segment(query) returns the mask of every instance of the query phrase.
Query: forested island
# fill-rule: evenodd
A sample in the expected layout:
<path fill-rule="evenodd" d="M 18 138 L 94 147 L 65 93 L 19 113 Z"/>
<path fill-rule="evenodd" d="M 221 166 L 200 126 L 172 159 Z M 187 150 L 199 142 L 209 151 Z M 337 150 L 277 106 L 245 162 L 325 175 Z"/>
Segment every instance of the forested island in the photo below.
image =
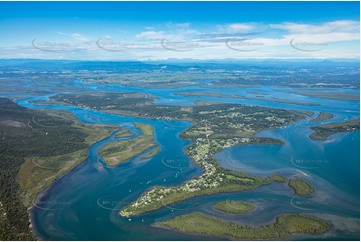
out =
<path fill-rule="evenodd" d="M 288 185 L 294 190 L 296 194 L 300 196 L 304 196 L 311 195 L 315 190 L 309 183 L 302 179 L 298 178 L 290 178 L 289 181 Z"/>
<path fill-rule="evenodd" d="M 350 120 L 343 122 L 333 123 L 320 125 L 312 127 L 310 128 L 316 132 L 310 134 L 310 138 L 314 140 L 324 140 L 328 138 L 330 136 L 337 133 L 346 132 L 350 132 L 359 131 L 360 129 L 360 119 L 352 119 L 354 120 Z"/>
<path fill-rule="evenodd" d="M 350 93 L 342 92 L 336 92 L 316 91 L 310 91 L 304 90 L 306 91 L 300 90 L 283 90 L 283 92 L 287 92 L 301 95 L 314 97 L 319 98 L 329 99 L 334 100 L 343 100 L 354 101 L 358 101 L 361 99 L 360 98 L 359 94 Z"/>
<path fill-rule="evenodd" d="M 208 92 L 195 91 L 191 92 L 176 92 L 175 94 L 179 95 L 188 96 L 205 96 L 209 97 L 226 98 L 234 98 L 241 99 L 254 100 L 267 101 L 281 103 L 285 103 L 297 105 L 318 106 L 319 106 L 319 104 L 304 102 L 300 102 L 283 99 L 275 98 L 271 98 L 263 96 L 249 97 L 241 95 L 229 94 L 220 93 L 214 92 Z"/>
<path fill-rule="evenodd" d="M 294 234 L 308 234 L 312 235 L 324 232 L 328 229 L 328 224 L 320 219 L 311 216 L 288 214 L 278 216 L 275 222 L 257 227 L 253 227 L 239 224 L 235 222 L 226 222 L 216 218 L 197 212 L 194 213 L 178 216 L 170 220 L 159 222 L 154 225 L 157 227 L 163 227 L 176 230 L 182 232 L 199 234 L 203 235 L 214 236 L 222 238 L 229 238 L 237 240 L 269 240 L 282 238 Z"/>
<path fill-rule="evenodd" d="M 99 153 L 107 164 L 111 166 L 117 165 L 137 155 L 141 154 L 151 148 L 155 148 L 157 145 L 154 140 L 154 130 L 152 126 L 147 124 L 139 123 L 135 123 L 136 127 L 141 130 L 141 134 L 133 139 L 127 140 L 115 141 L 106 145 L 99 150 Z M 157 153 L 157 149 L 153 149 L 152 155 L 143 156 L 145 160 L 145 158 L 149 158 Z"/>
<path fill-rule="evenodd" d="M 234 200 L 226 200 L 228 201 L 224 201 L 216 203 L 213 207 L 215 209 L 226 213 L 239 214 L 244 214 L 253 210 L 257 207 L 256 206 L 250 203 Z"/>

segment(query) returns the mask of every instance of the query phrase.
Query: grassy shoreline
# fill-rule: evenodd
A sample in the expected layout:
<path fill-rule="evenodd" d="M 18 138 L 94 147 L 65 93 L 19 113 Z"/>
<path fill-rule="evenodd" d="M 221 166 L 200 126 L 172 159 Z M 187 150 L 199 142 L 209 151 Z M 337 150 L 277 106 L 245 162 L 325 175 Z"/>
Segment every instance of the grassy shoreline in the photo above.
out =
<path fill-rule="evenodd" d="M 141 154 L 153 147 L 158 147 L 154 140 L 154 129 L 151 125 L 140 123 L 135 123 L 136 127 L 141 130 L 141 134 L 133 139 L 127 140 L 116 141 L 107 144 L 100 149 L 99 152 L 103 159 L 109 166 L 113 166 L 118 165 L 122 163 L 131 158 Z M 157 153 L 152 153 L 153 156 Z M 151 156 L 147 156 L 145 157 L 150 158 Z"/>
<path fill-rule="evenodd" d="M 160 149 L 160 147 L 158 146 L 154 148 L 152 150 L 139 158 L 143 159 L 148 159 L 154 156 L 159 153 Z"/>
<path fill-rule="evenodd" d="M 178 95 L 194 97 L 203 96 L 221 98 L 232 98 L 239 99 L 254 100 L 265 101 L 281 103 L 292 104 L 296 105 L 313 106 L 321 106 L 318 104 L 305 102 L 305 103 L 290 100 L 274 98 L 270 98 L 262 96 L 250 97 L 234 94 L 227 94 L 216 92 L 207 92 L 196 91 L 192 92 L 177 92 L 174 94 Z"/>
<path fill-rule="evenodd" d="M 70 172 L 87 159 L 87 151 L 91 145 L 104 139 L 116 131 L 118 127 L 107 125 L 85 125 L 79 123 L 77 126 L 89 135 L 86 140 L 87 148 L 70 153 L 57 156 L 43 158 L 41 157 L 36 157 L 26 158 L 24 163 L 23 163 L 17 176 L 17 181 L 20 187 L 22 199 L 26 206 L 32 206 L 33 203 L 38 195 L 49 187 L 56 180 Z M 35 158 L 36 162 L 33 162 Z"/>
<path fill-rule="evenodd" d="M 0 216 L 0 237 L 4 240 L 31 240 L 35 239 L 30 230 L 30 224 L 28 210 L 34 203 L 38 195 L 49 187 L 57 179 L 68 173 L 87 158 L 87 149 L 94 143 L 108 136 L 120 127 L 112 125 L 102 125 L 84 124 L 67 111 L 47 110 L 35 110 L 20 106 L 8 99 L 1 97 L 0 102 L 1 109 L 0 124 L 0 130 L 3 135 L 0 146 L 2 155 L 0 165 L 0 182 L 2 187 L 0 195 L 0 209 L 5 211 L 6 216 Z"/>
<path fill-rule="evenodd" d="M 117 132 L 115 136 L 117 138 L 126 138 L 130 137 L 134 135 L 128 128 L 123 128 L 123 129 Z"/>
<path fill-rule="evenodd" d="M 292 90 L 280 90 L 283 92 L 292 93 L 300 95 L 308 96 L 318 98 L 336 100 L 354 101 L 358 101 L 360 100 L 360 96 L 357 94 L 342 92 L 312 92 L 308 91 Z"/>
<path fill-rule="evenodd" d="M 317 117 L 309 121 L 311 122 L 315 122 L 326 121 L 333 118 L 334 116 L 333 114 L 324 112 L 320 112 Z"/>
<path fill-rule="evenodd" d="M 312 194 L 315 190 L 309 183 L 302 179 L 298 178 L 292 178 L 290 179 L 288 184 L 290 188 L 291 187 L 297 195 L 302 196 L 307 196 Z"/>
<path fill-rule="evenodd" d="M 227 237 L 238 240 L 266 240 L 282 238 L 295 234 L 309 234 L 313 235 L 322 233 L 328 230 L 329 225 L 321 219 L 309 216 L 294 214 L 285 214 L 277 216 L 273 223 L 268 224 L 257 227 L 252 227 L 234 222 L 226 222 L 217 218 L 203 214 L 203 213 L 196 212 L 191 214 L 182 215 L 166 221 L 155 223 L 154 226 L 163 228 L 172 229 L 179 232 L 196 234 L 208 236 Z"/>
<path fill-rule="evenodd" d="M 354 120 L 350 120 L 342 122 L 326 124 L 325 124 L 312 127 L 310 128 L 316 132 L 310 134 L 311 139 L 316 141 L 321 140 L 325 140 L 330 136 L 337 133 L 359 131 L 360 129 L 360 119 L 352 119 Z"/>
<path fill-rule="evenodd" d="M 226 213 L 237 214 L 239 215 L 247 213 L 257 208 L 256 207 L 256 206 L 250 203 L 234 200 L 226 200 L 228 201 L 224 201 L 216 203 L 213 207 L 215 209 L 222 212 Z"/>

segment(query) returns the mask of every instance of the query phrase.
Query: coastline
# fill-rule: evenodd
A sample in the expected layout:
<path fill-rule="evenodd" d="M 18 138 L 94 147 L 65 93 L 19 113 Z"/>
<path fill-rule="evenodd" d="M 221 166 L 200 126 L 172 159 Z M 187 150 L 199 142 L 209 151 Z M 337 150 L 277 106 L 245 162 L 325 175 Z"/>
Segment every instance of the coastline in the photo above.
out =
<path fill-rule="evenodd" d="M 196 161 L 194 155 L 191 155 L 189 148 L 194 148 L 197 146 L 194 142 L 189 136 L 183 135 L 190 129 L 195 126 L 193 121 L 191 126 L 179 133 L 179 137 L 183 139 L 192 142 L 185 147 L 183 151 L 185 155 L 187 155 L 194 165 L 199 167 L 202 169 L 202 173 L 198 176 L 189 179 L 176 186 L 154 186 L 149 189 L 145 191 L 134 201 L 128 205 L 124 207 L 119 210 L 118 215 L 122 217 L 127 217 L 136 216 L 144 213 L 151 212 L 155 211 L 165 206 L 164 202 L 161 202 L 162 206 L 154 210 L 154 209 L 147 211 L 137 212 L 129 214 L 126 210 L 134 204 L 138 203 L 139 199 L 141 199 L 157 189 L 176 189 L 180 188 L 184 186 L 191 181 L 196 180 L 202 177 L 206 172 L 205 168 L 204 163 L 207 163 L 202 157 L 201 160 Z M 217 192 L 213 192 L 213 191 L 206 188 L 203 191 L 207 190 L 208 192 L 197 194 L 192 195 L 188 197 L 187 195 L 180 200 L 176 200 L 175 203 L 190 199 L 195 197 L 206 196 L 222 193 L 235 192 L 253 190 L 263 186 L 268 185 L 274 182 L 271 177 L 271 176 L 275 174 L 270 174 L 269 176 L 263 177 L 252 175 L 244 171 L 237 171 L 233 169 L 227 169 L 221 166 L 218 160 L 213 156 L 217 153 L 225 149 L 224 146 L 222 149 L 211 155 L 211 160 L 207 161 L 211 164 L 215 161 L 215 166 L 220 167 L 223 173 L 227 174 L 227 170 L 233 172 L 237 172 L 244 175 L 244 176 L 252 179 L 257 180 L 257 184 L 251 185 L 247 185 L 250 187 L 242 187 L 242 188 L 235 186 L 234 187 L 230 186 L 227 191 L 227 185 L 220 187 L 216 188 Z M 270 139 L 274 142 L 270 143 L 254 143 L 250 142 L 244 143 L 239 143 L 231 147 L 250 145 L 254 144 L 259 145 L 283 145 L 286 143 L 284 141 L 276 138 L 262 137 L 256 135 L 267 130 L 276 130 L 284 127 L 277 127 L 275 128 L 267 128 L 260 130 L 252 135 L 251 138 L 263 138 Z M 301 111 L 302 115 L 299 119 L 297 119 L 293 122 L 286 124 L 286 126 L 294 124 L 303 120 L 307 120 L 311 118 L 315 113 L 313 112 L 309 117 L 308 113 Z M 292 112 L 300 112 L 295 110 L 289 110 Z M 197 157 L 200 155 L 196 155 Z"/>
<path fill-rule="evenodd" d="M 333 225 L 328 221 L 322 219 L 313 215 L 306 214 L 292 213 L 283 213 L 275 215 L 272 219 L 262 222 L 257 225 L 249 225 L 245 223 L 241 223 L 237 221 L 227 221 L 220 219 L 208 214 L 200 212 L 192 212 L 175 217 L 163 221 L 159 221 L 151 224 L 152 227 L 164 229 L 175 232 L 180 233 L 184 233 L 193 235 L 197 236 L 201 236 L 213 238 L 228 239 L 232 241 L 237 241 L 250 240 L 245 238 L 241 239 L 238 239 L 229 235 L 220 236 L 214 235 L 205 234 L 194 232 L 187 232 L 181 231 L 175 228 L 163 225 L 164 222 L 168 222 L 181 217 L 193 215 L 198 215 L 205 216 L 211 219 L 217 220 L 218 222 L 227 224 L 234 223 L 239 226 L 252 229 L 258 229 L 262 227 L 266 227 L 271 226 L 278 223 L 278 220 L 287 217 L 294 217 L 310 219 L 321 223 L 327 228 L 319 233 L 309 233 L 291 232 L 282 236 L 278 237 L 265 238 L 261 238 L 251 239 L 256 241 L 263 240 L 271 240 L 290 241 L 290 238 L 296 238 L 300 239 L 304 238 L 308 236 L 320 236 L 324 235 L 328 233 L 333 229 Z"/>
<path fill-rule="evenodd" d="M 32 201 L 31 206 L 27 208 L 27 212 L 29 217 L 29 227 L 31 232 L 34 237 L 40 240 L 43 240 L 35 234 L 34 231 L 35 226 L 32 222 L 34 214 L 33 213 L 34 203 L 41 197 L 46 195 L 46 194 L 51 188 L 54 184 L 73 172 L 77 169 L 80 169 L 81 166 L 85 164 L 89 157 L 88 153 L 91 148 L 91 146 L 108 138 L 113 135 L 117 132 L 119 131 L 119 129 L 115 131 L 114 131 L 109 135 L 105 137 L 98 140 L 92 142 L 87 149 L 87 155 L 85 159 L 71 169 L 60 176 L 59 177 L 52 180 L 51 184 L 42 191 L 36 195 L 35 199 Z M 94 124 L 97 125 L 103 125 L 101 124 Z"/>
<path fill-rule="evenodd" d="M 64 174 L 64 176 L 69 173 L 73 171 L 69 171 L 68 173 Z M 247 144 L 239 144 L 242 145 L 249 145 Z M 32 225 L 31 223 L 29 226 L 32 226 L 33 229 L 33 226 Z M 100 141 L 97 141 L 93 143 L 99 142 Z M 47 189 L 43 191 L 46 192 L 46 190 L 49 190 Z M 265 131 L 263 130 L 259 132 Z M 28 208 L 30 209 L 33 207 Z M 32 229 L 33 234 L 34 234 L 34 233 Z M 78 164 L 77 168 L 79 166 Z M 193 160 L 192 161 L 194 164 Z M 52 182 L 52 184 L 51 187 L 53 184 Z M 190 143 L 189 145 L 191 145 Z M 193 126 L 193 123 L 192 124 Z M 293 122 L 293 124 L 294 124 L 294 123 Z M 189 128 L 189 127 L 188 126 L 188 128 Z M 183 132 L 183 131 L 182 130 L 182 132 Z M 184 146 L 184 148 L 185 148 L 185 147 Z M 63 176 L 62 175 L 62 177 L 63 177 Z M 43 192 L 42 191 L 42 193 L 43 193 Z M 39 196 L 40 196 L 40 195 L 39 194 Z M 31 222 L 31 221 L 30 220 L 30 222 Z M 34 236 L 35 236 L 36 235 L 34 235 Z"/>
<path fill-rule="evenodd" d="M 229 241 L 240 241 L 232 237 L 228 236 L 219 236 L 203 235 L 195 233 L 191 232 L 193 233 L 186 233 L 190 235 L 197 236 L 207 238 L 209 238 L 208 241 L 221 241 L 225 239 L 226 237 L 228 240 Z M 174 232 L 184 234 L 184 232 L 181 232 L 173 228 L 168 227 L 163 225 L 159 225 L 155 223 L 154 223 L 150 225 L 151 227 L 163 229 Z"/>

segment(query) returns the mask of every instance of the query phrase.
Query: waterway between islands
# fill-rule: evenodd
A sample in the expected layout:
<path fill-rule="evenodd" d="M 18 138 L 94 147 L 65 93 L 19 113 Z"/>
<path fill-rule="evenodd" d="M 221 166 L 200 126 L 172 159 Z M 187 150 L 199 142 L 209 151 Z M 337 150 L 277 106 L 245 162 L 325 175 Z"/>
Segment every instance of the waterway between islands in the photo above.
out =
<path fill-rule="evenodd" d="M 122 217 L 118 215 L 120 209 L 136 199 L 149 188 L 155 185 L 178 185 L 191 178 L 200 175 L 202 171 L 182 151 L 190 142 L 178 138 L 179 133 L 189 127 L 192 123 L 177 121 L 167 121 L 144 119 L 111 114 L 69 106 L 57 105 L 36 105 L 28 100 L 46 100 L 48 96 L 39 96 L 16 101 L 20 105 L 31 108 L 47 108 L 71 111 L 81 122 L 97 124 L 114 124 L 128 127 L 136 136 L 141 132 L 133 126 L 133 122 L 147 123 L 154 127 L 156 140 L 162 148 L 158 154 L 147 160 L 140 159 L 141 155 L 133 158 L 126 162 L 114 167 L 107 167 L 97 152 L 102 146 L 117 139 L 113 135 L 92 145 L 88 152 L 88 159 L 69 173 L 55 181 L 53 185 L 41 194 L 30 211 L 33 230 L 38 237 L 45 240 L 194 240 L 213 239 L 207 237 L 184 234 L 151 226 L 154 222 L 162 221 L 177 215 L 198 211 L 227 220 L 253 225 L 259 225 L 273 221 L 277 215 L 285 213 L 299 213 L 317 216 L 331 223 L 331 229 L 325 234 L 314 236 L 294 237 L 298 239 L 342 239 L 357 240 L 359 236 L 359 184 L 360 156 L 360 139 L 359 132 L 333 135 L 325 141 L 313 141 L 307 136 L 312 132 L 309 127 L 320 123 L 308 123 L 314 116 L 280 129 L 263 131 L 257 136 L 278 138 L 286 142 L 282 145 L 251 145 L 232 147 L 220 152 L 215 156 L 224 167 L 262 176 L 279 173 L 289 177 L 299 177 L 307 179 L 316 189 L 316 193 L 309 199 L 297 197 L 287 185 L 277 183 L 249 191 L 235 193 L 219 194 L 203 197 L 196 197 L 173 205 L 169 205 L 159 210 L 130 218 Z M 359 117 L 359 106 L 357 102 L 320 99 L 308 97 L 307 102 L 317 102 L 321 104 L 317 107 L 275 103 L 256 100 L 243 100 L 222 98 L 217 100 L 281 108 L 285 107 L 289 109 L 327 111 L 336 115 L 330 122 L 343 121 Z M 213 203 L 228 199 L 240 199 L 257 204 L 257 209 L 243 216 L 227 215 L 212 209 Z M 152 91 L 162 98 L 156 102 L 166 104 L 184 104 L 193 100 L 207 100 L 207 97 L 177 97 L 164 90 Z M 270 87 L 248 91 L 273 91 Z M 284 94 L 289 100 L 294 94 Z M 224 94 L 232 90 L 223 90 Z M 295 99 L 299 99 L 299 95 L 294 95 Z"/>

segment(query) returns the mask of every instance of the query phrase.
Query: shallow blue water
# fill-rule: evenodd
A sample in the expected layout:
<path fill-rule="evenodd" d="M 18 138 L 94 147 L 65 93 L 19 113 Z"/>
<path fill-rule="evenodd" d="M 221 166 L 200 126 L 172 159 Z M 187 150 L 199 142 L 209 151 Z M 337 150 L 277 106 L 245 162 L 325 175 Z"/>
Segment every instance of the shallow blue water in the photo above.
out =
<path fill-rule="evenodd" d="M 43 239 L 54 240 L 194 240 L 211 239 L 203 236 L 188 235 L 153 227 L 151 223 L 194 211 L 201 211 L 224 219 L 255 225 L 271 222 L 278 215 L 284 213 L 303 213 L 318 216 L 330 222 L 332 226 L 328 233 L 318 236 L 298 236 L 293 239 L 339 239 L 344 238 L 357 240 L 359 236 L 359 197 L 360 143 L 359 132 L 334 135 L 326 141 L 312 141 L 308 136 L 311 132 L 309 127 L 318 123 L 309 123 L 310 118 L 280 129 L 263 131 L 257 136 L 278 138 L 285 141 L 285 145 L 251 145 L 229 148 L 215 155 L 222 166 L 262 176 L 278 173 L 291 177 L 302 177 L 310 181 L 318 191 L 310 198 L 304 199 L 295 196 L 286 184 L 273 184 L 250 191 L 193 198 L 183 202 L 167 206 L 159 210 L 127 219 L 118 215 L 119 209 L 133 201 L 153 185 L 178 185 L 190 178 L 201 174 L 200 168 L 194 166 L 190 159 L 184 154 L 183 149 L 190 142 L 179 139 L 178 134 L 192 124 L 178 121 L 161 121 L 128 117 L 61 105 L 37 105 L 27 102 L 31 100 L 47 100 L 53 91 L 46 95 L 29 98 L 25 94 L 18 104 L 33 108 L 50 108 L 70 111 L 80 120 L 86 123 L 116 124 L 129 127 L 136 135 L 140 133 L 131 123 L 140 122 L 151 124 L 155 128 L 156 140 L 161 145 L 161 151 L 154 157 L 148 160 L 141 160 L 138 156 L 116 167 L 107 167 L 97 152 L 100 147 L 114 139 L 114 135 L 91 146 L 88 159 L 68 174 L 57 180 L 51 187 L 41 194 L 30 212 L 34 233 Z M 148 89 L 103 85 L 92 85 L 87 87 L 78 81 L 75 86 L 83 91 L 136 91 L 153 94 L 159 96 L 158 103 L 178 105 L 190 104 L 195 100 L 214 100 L 290 109 L 331 112 L 336 115 L 331 121 L 341 121 L 359 117 L 359 103 L 352 101 L 338 101 L 308 97 L 275 91 L 281 89 L 271 87 L 216 90 L 225 93 L 252 96 L 249 91 L 262 91 L 279 98 L 297 101 L 319 103 L 318 107 L 239 99 L 200 97 L 184 97 L 173 93 L 177 91 L 198 90 L 205 91 L 215 91 L 211 88 Z M 242 216 L 226 215 L 211 208 L 214 203 L 226 199 L 241 199 L 257 203 L 257 209 L 250 214 Z M 355 90 L 342 90 L 352 92 Z"/>

